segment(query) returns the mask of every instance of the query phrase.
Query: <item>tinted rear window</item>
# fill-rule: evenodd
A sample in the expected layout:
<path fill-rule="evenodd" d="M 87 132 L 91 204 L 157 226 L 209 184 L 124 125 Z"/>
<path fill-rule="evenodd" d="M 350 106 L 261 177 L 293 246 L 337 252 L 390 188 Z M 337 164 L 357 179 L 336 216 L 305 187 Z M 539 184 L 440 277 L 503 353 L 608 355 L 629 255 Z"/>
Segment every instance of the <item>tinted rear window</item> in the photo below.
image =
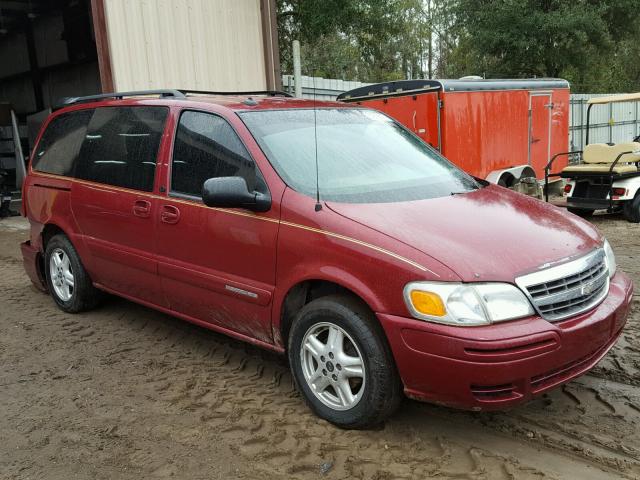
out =
<path fill-rule="evenodd" d="M 105 107 L 96 109 L 88 126 L 75 171 L 75 177 L 106 184 L 145 191 L 152 191 L 156 166 L 156 159 L 168 110 L 166 107 Z"/>
<path fill-rule="evenodd" d="M 94 110 L 81 110 L 60 115 L 51 121 L 38 144 L 33 160 L 33 166 L 34 170 L 46 173 L 69 176 L 73 176 L 74 167 L 92 115 Z"/>

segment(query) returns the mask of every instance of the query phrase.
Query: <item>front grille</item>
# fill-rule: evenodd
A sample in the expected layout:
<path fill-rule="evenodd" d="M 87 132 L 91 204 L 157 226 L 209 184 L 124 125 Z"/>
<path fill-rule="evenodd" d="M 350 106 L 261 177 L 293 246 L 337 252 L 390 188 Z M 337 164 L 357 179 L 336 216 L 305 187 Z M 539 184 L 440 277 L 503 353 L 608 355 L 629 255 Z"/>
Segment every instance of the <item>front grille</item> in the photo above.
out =
<path fill-rule="evenodd" d="M 579 259 L 517 278 L 516 283 L 528 296 L 538 313 L 544 318 L 551 321 L 557 321 L 580 313 L 592 308 L 602 301 L 608 292 L 609 286 L 609 277 L 603 249 L 599 249 Z"/>

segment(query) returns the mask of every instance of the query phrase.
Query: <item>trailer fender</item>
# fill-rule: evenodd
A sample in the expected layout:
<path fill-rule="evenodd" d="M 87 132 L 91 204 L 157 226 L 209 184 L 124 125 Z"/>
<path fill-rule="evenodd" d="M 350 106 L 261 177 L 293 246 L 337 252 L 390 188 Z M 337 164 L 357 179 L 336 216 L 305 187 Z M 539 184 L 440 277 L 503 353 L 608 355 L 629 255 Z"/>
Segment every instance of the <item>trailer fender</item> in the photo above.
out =
<path fill-rule="evenodd" d="M 522 165 L 494 171 L 492 171 L 486 178 L 488 181 L 510 189 L 519 193 L 538 198 L 542 198 L 542 191 L 536 177 L 535 171 L 528 165 Z"/>
<path fill-rule="evenodd" d="M 522 165 L 499 170 L 494 170 L 487 175 L 486 180 L 492 183 L 507 187 L 508 188 L 514 185 L 524 178 L 531 178 L 536 179 L 535 171 L 528 165 Z"/>

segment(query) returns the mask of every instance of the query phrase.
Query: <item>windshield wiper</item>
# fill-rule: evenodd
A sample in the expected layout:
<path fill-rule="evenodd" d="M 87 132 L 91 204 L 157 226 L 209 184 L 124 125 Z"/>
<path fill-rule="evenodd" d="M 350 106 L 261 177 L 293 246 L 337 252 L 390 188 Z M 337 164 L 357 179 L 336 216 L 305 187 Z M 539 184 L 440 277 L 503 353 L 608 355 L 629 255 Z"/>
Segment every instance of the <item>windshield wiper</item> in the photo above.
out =
<path fill-rule="evenodd" d="M 450 192 L 450 196 L 465 194 L 465 193 L 469 193 L 473 191 L 478 190 L 483 187 L 482 183 L 478 182 L 478 185 L 476 186 L 470 187 L 469 190 L 463 191 L 454 191 Z"/>
<path fill-rule="evenodd" d="M 452 196 L 459 195 L 469 193 L 475 190 L 466 190 L 468 191 L 464 191 L 450 192 L 451 197 Z"/>

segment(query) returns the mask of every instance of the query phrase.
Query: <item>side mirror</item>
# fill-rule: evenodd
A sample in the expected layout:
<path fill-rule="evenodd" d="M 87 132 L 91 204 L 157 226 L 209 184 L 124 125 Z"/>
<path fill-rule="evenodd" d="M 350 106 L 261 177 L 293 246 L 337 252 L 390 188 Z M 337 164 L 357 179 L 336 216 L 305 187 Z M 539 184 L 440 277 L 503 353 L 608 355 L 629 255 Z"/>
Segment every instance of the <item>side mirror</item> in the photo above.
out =
<path fill-rule="evenodd" d="M 269 194 L 265 194 L 255 191 L 251 193 L 248 189 L 245 179 L 241 177 L 233 176 L 235 177 L 226 177 L 210 178 L 204 182 L 202 193 L 202 198 L 205 205 L 212 207 L 235 208 L 243 208 L 257 212 L 264 212 L 269 210 L 271 206 L 271 198 Z"/>

